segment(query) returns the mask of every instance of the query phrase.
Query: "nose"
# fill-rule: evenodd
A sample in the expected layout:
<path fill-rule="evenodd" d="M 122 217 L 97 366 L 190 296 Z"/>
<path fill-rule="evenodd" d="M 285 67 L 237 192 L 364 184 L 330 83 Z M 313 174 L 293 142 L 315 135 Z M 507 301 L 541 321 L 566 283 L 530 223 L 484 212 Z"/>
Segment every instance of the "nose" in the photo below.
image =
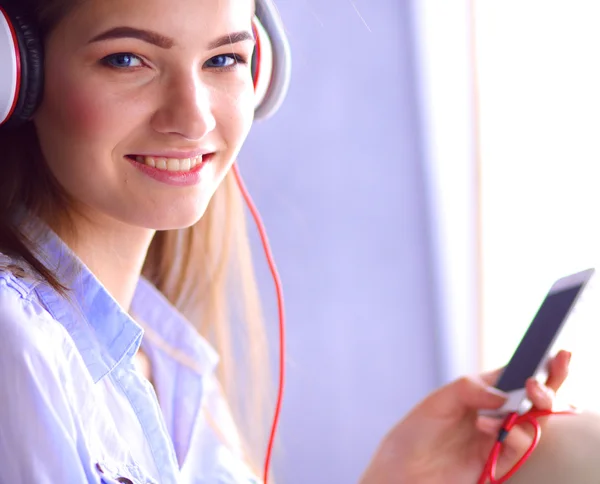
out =
<path fill-rule="evenodd" d="M 209 88 L 205 85 L 195 76 L 189 76 L 179 75 L 176 79 L 165 85 L 163 100 L 159 108 L 152 117 L 152 126 L 154 130 L 162 134 L 177 135 L 189 140 L 199 140 L 215 129 L 216 123 Z"/>

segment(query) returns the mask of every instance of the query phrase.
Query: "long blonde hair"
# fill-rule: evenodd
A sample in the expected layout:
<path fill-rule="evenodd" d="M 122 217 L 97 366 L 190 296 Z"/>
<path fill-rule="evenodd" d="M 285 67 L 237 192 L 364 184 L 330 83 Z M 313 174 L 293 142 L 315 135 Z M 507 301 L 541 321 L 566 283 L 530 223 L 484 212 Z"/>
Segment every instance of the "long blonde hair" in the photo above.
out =
<path fill-rule="evenodd" d="M 257 470 L 266 444 L 268 418 L 271 411 L 271 393 L 269 373 L 268 348 L 248 237 L 243 199 L 233 173 L 229 173 L 213 197 L 202 219 L 194 226 L 184 229 L 157 232 L 151 243 L 142 273 L 150 280 L 217 350 L 220 356 L 218 376 L 241 433 L 251 465 Z M 59 221 L 67 230 L 76 231 L 68 216 L 73 203 L 52 175 L 43 158 L 32 121 L 12 130 L 0 129 L 0 151 L 3 155 L 0 182 L 0 252 L 21 256 L 55 289 L 67 297 L 69 291 L 36 257 L 36 241 L 27 239 L 11 221 L 11 214 L 23 205 L 33 214 L 45 219 L 58 213 L 63 216 Z M 37 22 L 43 37 L 47 36 L 77 0 L 19 0 L 19 7 Z"/>

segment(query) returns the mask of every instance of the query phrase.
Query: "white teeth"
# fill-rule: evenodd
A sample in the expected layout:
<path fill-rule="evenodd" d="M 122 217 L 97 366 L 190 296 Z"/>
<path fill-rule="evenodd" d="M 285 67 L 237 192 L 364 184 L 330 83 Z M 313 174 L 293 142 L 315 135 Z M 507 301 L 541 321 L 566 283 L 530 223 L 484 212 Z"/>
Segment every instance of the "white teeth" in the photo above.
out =
<path fill-rule="evenodd" d="M 168 159 L 166 160 L 167 166 L 167 170 L 170 171 L 179 171 L 180 163 L 180 161 L 176 159 Z"/>
<path fill-rule="evenodd" d="M 182 159 L 166 158 L 147 156 L 136 156 L 135 160 L 140 163 L 146 164 L 147 166 L 154 167 L 161 170 L 165 170 L 177 172 L 178 171 L 189 171 L 202 162 L 202 156 L 200 156 L 193 158 Z"/>
<path fill-rule="evenodd" d="M 163 170 L 167 170 L 168 166 L 167 165 L 167 160 L 164 158 L 156 158 L 155 160 L 156 164 L 156 168 Z"/>

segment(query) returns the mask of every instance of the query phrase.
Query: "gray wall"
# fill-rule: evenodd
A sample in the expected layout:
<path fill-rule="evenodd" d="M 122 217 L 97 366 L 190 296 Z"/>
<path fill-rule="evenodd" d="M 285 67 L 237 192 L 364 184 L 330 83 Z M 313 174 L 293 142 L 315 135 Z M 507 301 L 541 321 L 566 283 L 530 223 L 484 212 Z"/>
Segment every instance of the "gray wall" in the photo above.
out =
<path fill-rule="evenodd" d="M 288 30 L 294 56 L 293 81 L 287 101 L 276 117 L 255 126 L 240 159 L 241 171 L 263 217 L 283 281 L 286 299 L 288 356 L 286 393 L 281 430 L 284 451 L 277 456 L 280 484 L 343 484 L 356 482 L 382 436 L 413 405 L 440 382 L 436 359 L 436 306 L 427 202 L 421 153 L 409 2 L 402 0 L 278 0 L 278 5 Z M 274 332 L 277 323 L 272 284 L 257 247 L 259 278 Z"/>

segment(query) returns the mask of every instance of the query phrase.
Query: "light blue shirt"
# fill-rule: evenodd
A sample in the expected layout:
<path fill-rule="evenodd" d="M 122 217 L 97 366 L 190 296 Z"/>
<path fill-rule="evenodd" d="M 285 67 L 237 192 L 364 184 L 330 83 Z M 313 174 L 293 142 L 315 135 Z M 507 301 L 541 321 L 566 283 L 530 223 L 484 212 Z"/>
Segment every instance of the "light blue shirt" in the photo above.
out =
<path fill-rule="evenodd" d="M 42 245 L 44 262 L 62 280 L 71 282 L 70 299 L 65 299 L 37 276 L 22 262 L 0 253 L 0 484 L 163 483 L 203 484 L 256 483 L 260 482 L 245 464 L 239 437 L 214 372 L 218 358 L 213 349 L 198 333 L 148 281 L 140 279 L 131 308 L 135 321 L 118 304 L 95 277 L 54 233 L 48 230 Z M 154 387 L 134 368 L 134 356 L 141 345 L 151 361 Z"/>

